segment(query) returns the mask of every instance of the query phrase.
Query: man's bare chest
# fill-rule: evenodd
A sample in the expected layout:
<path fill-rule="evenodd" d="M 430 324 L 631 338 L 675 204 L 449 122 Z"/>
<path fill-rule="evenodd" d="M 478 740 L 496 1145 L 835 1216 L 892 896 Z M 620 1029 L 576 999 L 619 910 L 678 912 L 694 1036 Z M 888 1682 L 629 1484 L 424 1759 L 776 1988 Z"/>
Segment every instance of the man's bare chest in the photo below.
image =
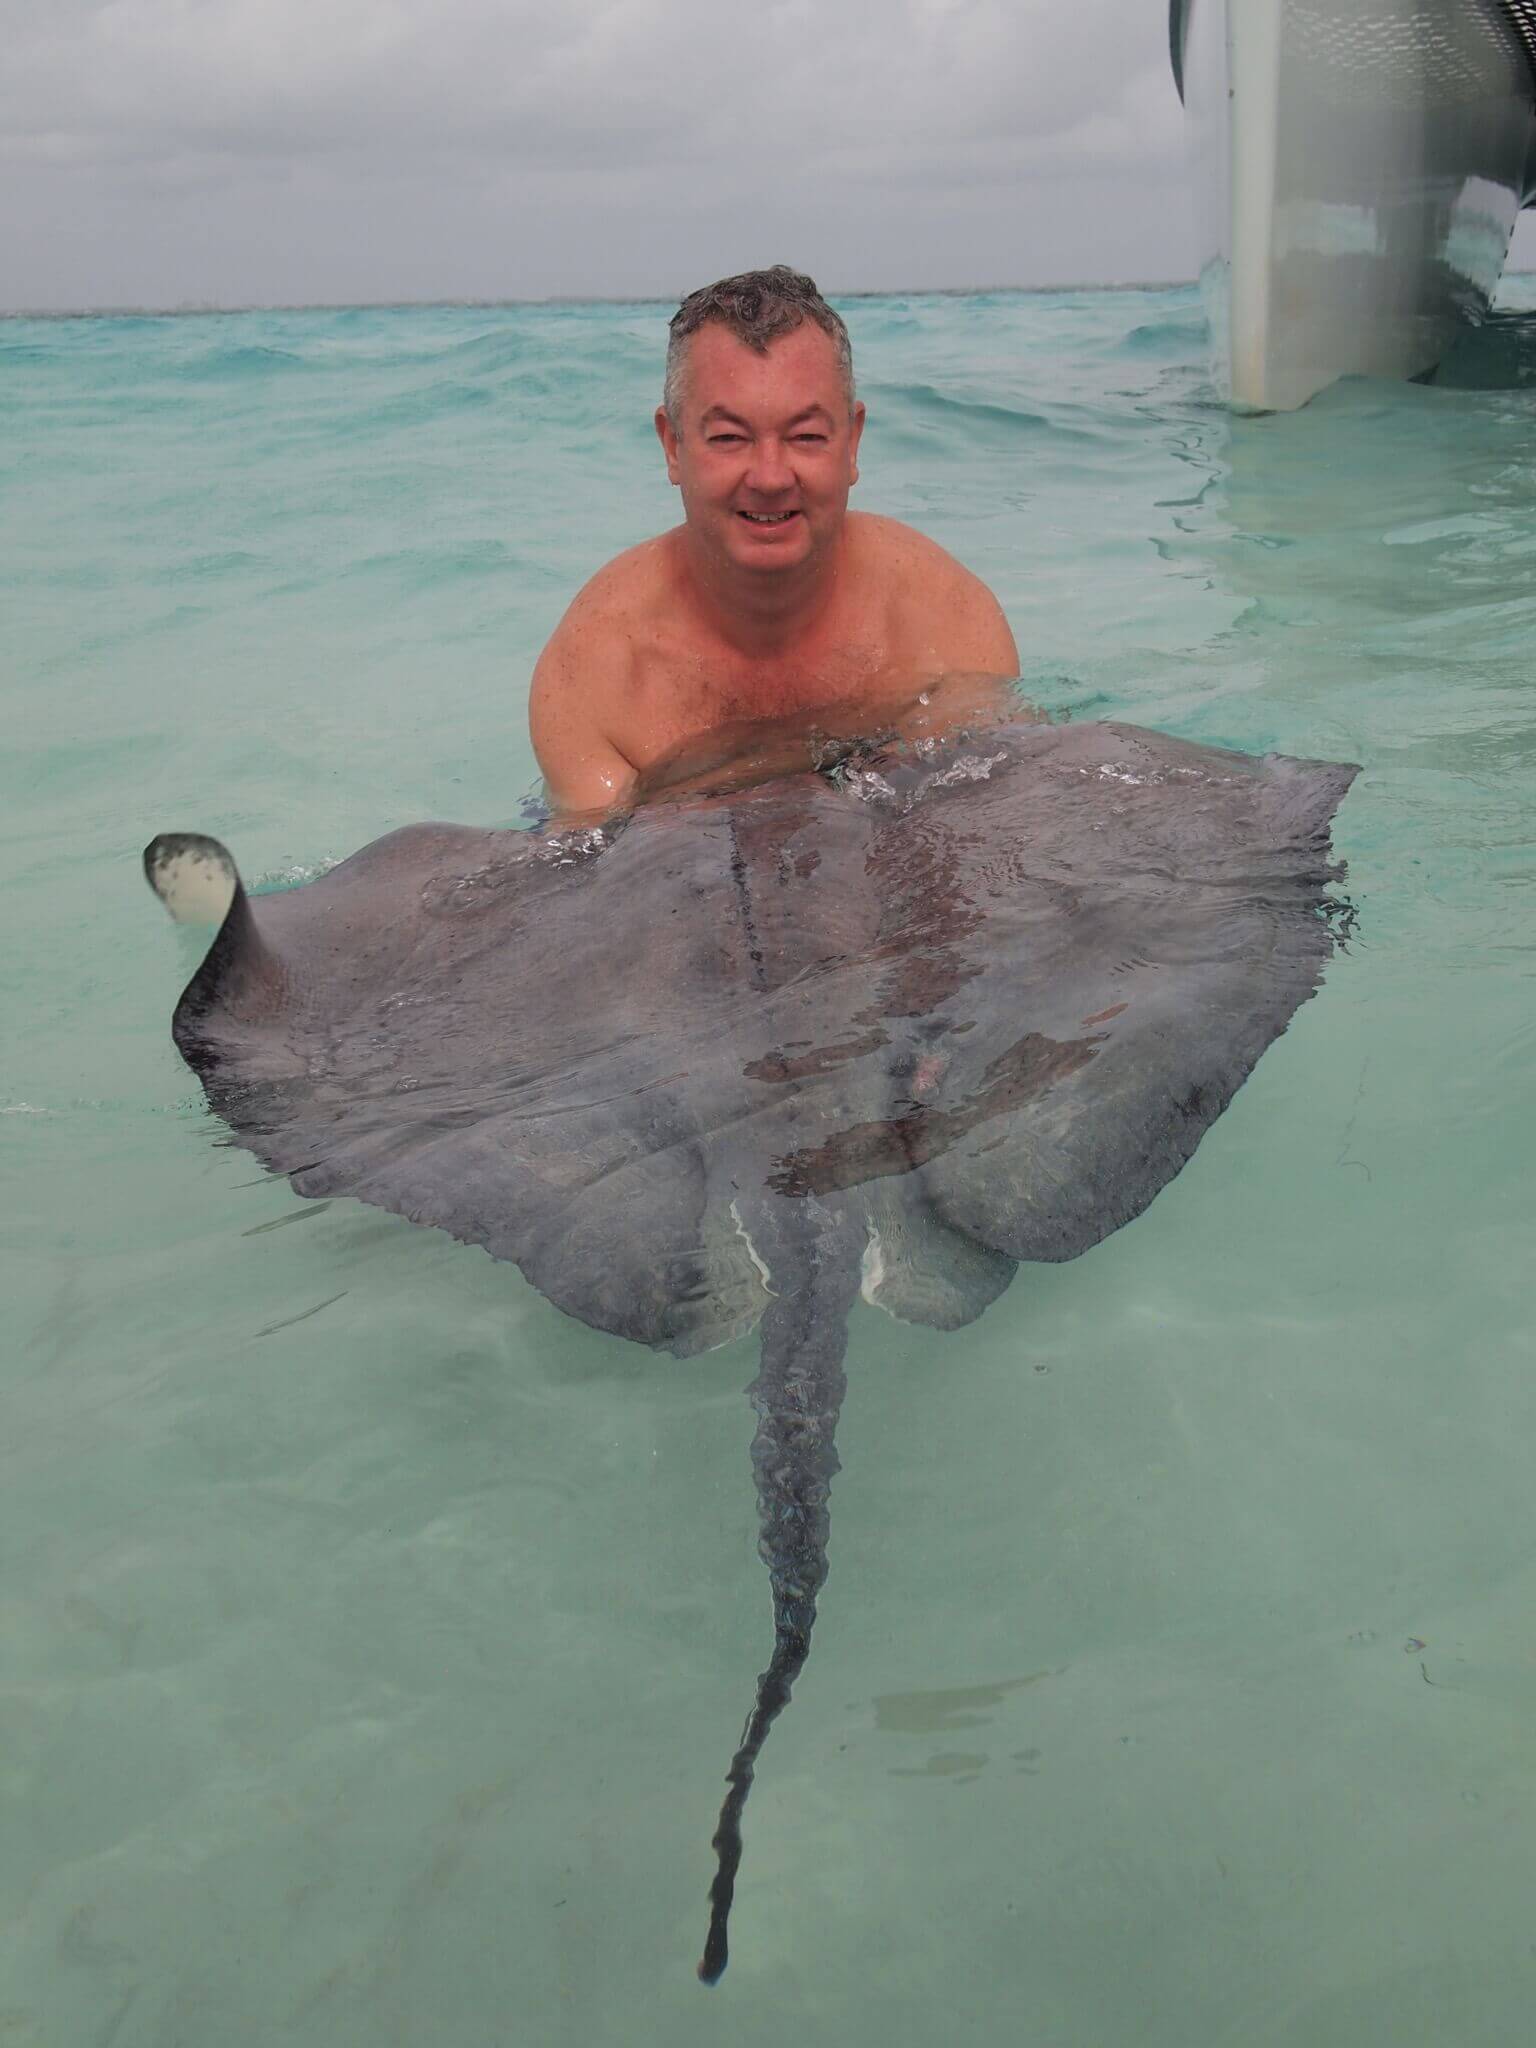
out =
<path fill-rule="evenodd" d="M 706 653 L 658 653 L 637 660 L 629 689 L 609 732 L 633 765 L 643 771 L 691 740 L 714 731 L 800 717 L 813 724 L 818 713 L 826 713 L 832 730 L 860 730 L 911 696 L 911 679 L 901 676 L 889 644 L 877 634 L 811 650 L 798 660 L 750 663 Z"/>

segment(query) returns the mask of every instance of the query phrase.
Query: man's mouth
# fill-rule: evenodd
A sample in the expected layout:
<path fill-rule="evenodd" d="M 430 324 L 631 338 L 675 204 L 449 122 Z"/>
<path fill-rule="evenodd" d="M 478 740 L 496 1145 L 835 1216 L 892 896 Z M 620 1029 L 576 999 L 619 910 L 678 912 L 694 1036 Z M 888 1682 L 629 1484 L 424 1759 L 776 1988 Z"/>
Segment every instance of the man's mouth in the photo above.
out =
<path fill-rule="evenodd" d="M 776 526 L 785 524 L 799 516 L 798 510 L 781 512 L 763 513 L 741 510 L 738 515 L 757 526 Z"/>

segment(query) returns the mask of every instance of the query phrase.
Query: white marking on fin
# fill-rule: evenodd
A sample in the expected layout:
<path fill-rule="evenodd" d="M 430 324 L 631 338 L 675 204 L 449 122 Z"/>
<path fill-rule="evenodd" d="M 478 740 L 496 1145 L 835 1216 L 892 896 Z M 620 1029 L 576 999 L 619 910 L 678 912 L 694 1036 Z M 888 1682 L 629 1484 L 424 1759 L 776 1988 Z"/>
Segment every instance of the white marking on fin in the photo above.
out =
<path fill-rule="evenodd" d="M 887 1276 L 882 1240 L 879 1231 L 872 1221 L 867 1226 L 868 1238 L 861 1264 L 861 1295 L 868 1303 L 899 1320 L 879 1299 L 879 1292 Z"/>
<path fill-rule="evenodd" d="M 776 1290 L 772 1287 L 770 1270 L 757 1251 L 744 1224 L 735 1200 L 729 1204 L 729 1213 L 736 1231 L 745 1244 L 750 1258 L 759 1275 L 765 1292 L 776 1297 Z"/>
<path fill-rule="evenodd" d="M 235 895 L 238 879 L 234 863 L 225 849 L 214 839 L 190 836 L 160 844 L 147 865 L 148 880 L 173 919 L 178 922 L 219 924 L 225 918 Z"/>

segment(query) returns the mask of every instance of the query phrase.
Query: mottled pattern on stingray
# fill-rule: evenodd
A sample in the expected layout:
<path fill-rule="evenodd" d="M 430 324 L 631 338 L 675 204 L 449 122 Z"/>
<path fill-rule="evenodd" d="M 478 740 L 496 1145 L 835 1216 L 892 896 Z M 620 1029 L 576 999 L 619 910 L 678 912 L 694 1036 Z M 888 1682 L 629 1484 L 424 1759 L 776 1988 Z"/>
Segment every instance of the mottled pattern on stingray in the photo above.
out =
<path fill-rule="evenodd" d="M 249 900 L 235 881 L 227 917 L 174 1015 L 175 1039 L 238 1140 L 307 1196 L 350 1194 L 510 1259 L 560 1308 L 598 1328 L 687 1355 L 763 1328 L 753 1460 L 776 1636 L 721 1813 L 705 1979 L 723 1970 L 743 1806 L 763 1740 L 804 1659 L 822 1580 L 846 1319 L 854 1298 L 940 1330 L 964 1326 L 1002 1293 L 1020 1260 L 1069 1260 L 1142 1211 L 1174 1174 L 1318 981 L 1332 948 L 1330 823 L 1354 768 L 1212 750 L 1125 726 L 1019 724 L 905 750 L 862 748 L 821 770 L 649 805 L 607 828 L 539 835 L 426 824 L 389 835 L 303 888 Z M 148 849 L 146 870 L 169 899 L 195 882 L 209 901 L 235 869 L 217 842 L 171 834 Z"/>

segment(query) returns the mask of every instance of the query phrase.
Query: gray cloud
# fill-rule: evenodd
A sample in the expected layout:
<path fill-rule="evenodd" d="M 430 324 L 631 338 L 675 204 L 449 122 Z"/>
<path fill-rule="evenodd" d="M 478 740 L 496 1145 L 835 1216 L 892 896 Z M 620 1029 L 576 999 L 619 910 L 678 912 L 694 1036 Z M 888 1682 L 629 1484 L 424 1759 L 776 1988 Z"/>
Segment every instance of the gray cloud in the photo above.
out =
<path fill-rule="evenodd" d="M 725 173 L 740 169 L 744 146 L 801 154 L 839 147 L 870 167 L 979 133 L 1010 136 L 1032 158 L 1055 143 L 1109 165 L 1176 142 L 1177 121 L 1160 28 L 1125 45 L 1129 18 L 1157 19 L 1139 0 L 1080 0 L 1068 11 L 1045 0 L 802 0 L 566 0 L 558 15 L 545 0 L 332 0 L 321 9 L 302 0 L 111 0 L 104 6 L 59 0 L 21 26 L 0 81 L 0 126 L 10 149 L 57 161 L 109 160 L 189 149 L 231 154 L 491 151 L 512 162 L 561 163 L 592 150 L 621 171 L 635 154 L 686 163 L 717 156 Z"/>
<path fill-rule="evenodd" d="M 0 293 L 8 306 L 681 290 L 710 272 L 779 256 L 813 267 L 829 288 L 1184 275 L 1192 266 L 1179 117 L 1157 0 L 702 0 L 281 0 L 35 0 L 10 27 L 0 86 Z"/>

